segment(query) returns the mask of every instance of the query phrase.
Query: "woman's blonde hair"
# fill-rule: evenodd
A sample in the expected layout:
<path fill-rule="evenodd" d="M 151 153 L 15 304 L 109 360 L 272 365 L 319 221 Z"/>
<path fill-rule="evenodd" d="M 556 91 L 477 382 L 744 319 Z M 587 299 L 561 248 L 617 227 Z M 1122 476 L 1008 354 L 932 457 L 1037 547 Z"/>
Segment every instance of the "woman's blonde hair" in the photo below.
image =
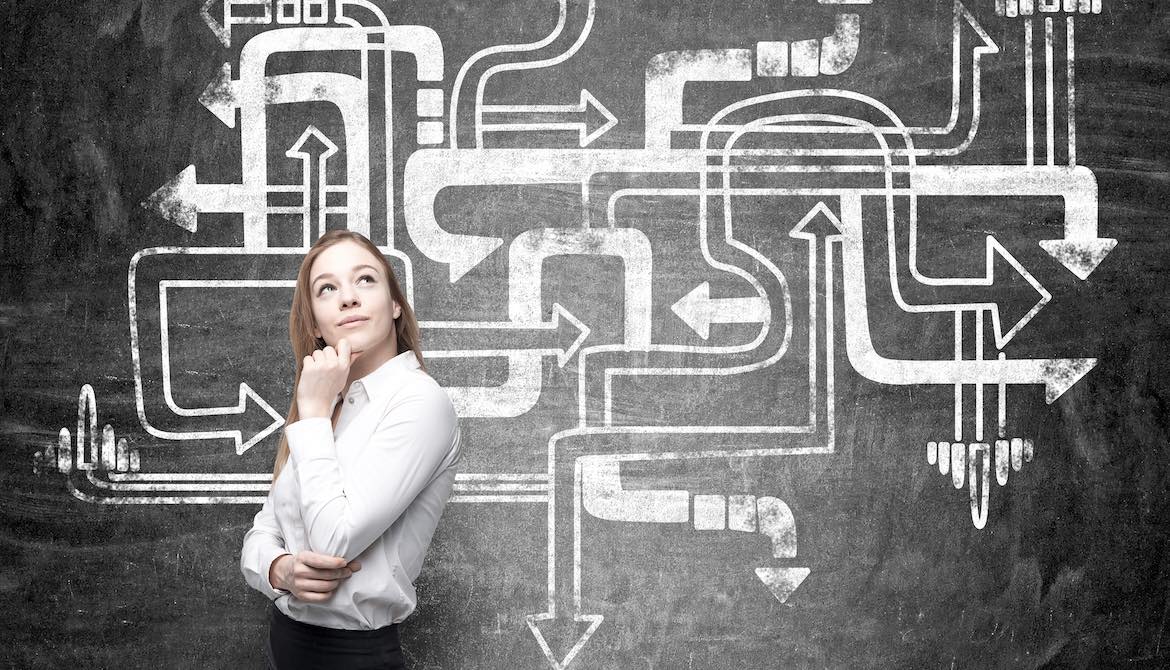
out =
<path fill-rule="evenodd" d="M 296 396 L 303 366 L 304 357 L 327 345 L 323 339 L 314 337 L 312 332 L 315 321 L 312 310 L 311 299 L 310 272 L 315 259 L 325 250 L 339 243 L 348 241 L 359 244 L 378 259 L 387 278 L 391 297 L 401 308 L 401 315 L 395 320 L 398 354 L 408 350 L 413 351 L 421 368 L 426 370 L 421 349 L 420 330 L 412 308 L 408 303 L 393 270 L 381 252 L 367 237 L 355 231 L 335 229 L 328 231 L 315 241 L 306 254 L 298 271 L 289 318 L 289 336 L 296 368 L 292 398 L 285 425 L 296 422 L 299 418 Z M 274 465 L 273 478 L 275 482 L 289 456 L 287 437 L 282 431 Z"/>

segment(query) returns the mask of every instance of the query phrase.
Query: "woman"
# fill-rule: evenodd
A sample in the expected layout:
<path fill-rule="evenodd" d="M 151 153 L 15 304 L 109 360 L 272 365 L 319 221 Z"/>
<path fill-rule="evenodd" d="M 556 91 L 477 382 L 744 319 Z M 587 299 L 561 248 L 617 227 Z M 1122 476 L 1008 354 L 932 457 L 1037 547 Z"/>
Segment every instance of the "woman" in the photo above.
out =
<path fill-rule="evenodd" d="M 249 585 L 273 600 L 266 657 L 273 668 L 405 668 L 396 626 L 412 612 L 417 601 L 413 584 L 453 485 L 460 452 L 460 428 L 447 393 L 424 370 L 417 322 L 389 264 L 371 241 L 356 232 L 331 230 L 313 243 L 298 271 L 289 322 L 291 345 L 299 363 L 294 383 L 295 391 L 275 462 L 272 488 L 243 541 L 240 567 Z"/>

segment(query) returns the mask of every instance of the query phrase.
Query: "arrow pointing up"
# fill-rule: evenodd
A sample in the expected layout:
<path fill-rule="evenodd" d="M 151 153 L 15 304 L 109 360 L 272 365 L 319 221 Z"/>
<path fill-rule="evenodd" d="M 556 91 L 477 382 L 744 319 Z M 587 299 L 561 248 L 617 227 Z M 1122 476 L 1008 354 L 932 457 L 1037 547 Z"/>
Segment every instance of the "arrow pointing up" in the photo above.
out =
<path fill-rule="evenodd" d="M 814 240 L 817 237 L 839 237 L 842 233 L 842 225 L 839 219 L 824 202 L 818 202 L 789 232 L 790 237 Z"/>

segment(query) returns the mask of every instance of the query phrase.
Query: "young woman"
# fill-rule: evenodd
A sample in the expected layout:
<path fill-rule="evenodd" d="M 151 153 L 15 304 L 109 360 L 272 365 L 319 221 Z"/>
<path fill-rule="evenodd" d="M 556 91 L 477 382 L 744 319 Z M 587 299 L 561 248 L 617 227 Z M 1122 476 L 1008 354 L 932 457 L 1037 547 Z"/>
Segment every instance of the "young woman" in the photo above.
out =
<path fill-rule="evenodd" d="M 297 365 L 294 396 L 276 457 L 271 491 L 242 542 L 241 569 L 249 585 L 273 600 L 266 657 L 271 668 L 405 668 L 396 625 L 412 612 L 417 602 L 413 585 L 452 487 L 460 454 L 460 427 L 448 394 L 425 372 L 417 322 L 389 264 L 368 238 L 350 231 L 331 230 L 318 239 L 305 256 L 298 272 L 289 322 L 290 337 Z"/>

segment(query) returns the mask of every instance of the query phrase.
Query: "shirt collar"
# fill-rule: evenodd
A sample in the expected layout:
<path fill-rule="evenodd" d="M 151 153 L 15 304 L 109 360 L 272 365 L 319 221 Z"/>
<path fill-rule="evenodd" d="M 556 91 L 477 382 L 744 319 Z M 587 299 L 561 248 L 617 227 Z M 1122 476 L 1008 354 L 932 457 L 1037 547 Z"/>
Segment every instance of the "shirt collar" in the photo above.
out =
<path fill-rule="evenodd" d="M 398 376 L 411 370 L 421 368 L 413 350 L 405 350 L 387 361 L 360 379 L 351 382 L 348 393 L 365 392 L 370 402 L 373 403 L 384 397 L 394 389 L 396 385 L 395 380 Z"/>

